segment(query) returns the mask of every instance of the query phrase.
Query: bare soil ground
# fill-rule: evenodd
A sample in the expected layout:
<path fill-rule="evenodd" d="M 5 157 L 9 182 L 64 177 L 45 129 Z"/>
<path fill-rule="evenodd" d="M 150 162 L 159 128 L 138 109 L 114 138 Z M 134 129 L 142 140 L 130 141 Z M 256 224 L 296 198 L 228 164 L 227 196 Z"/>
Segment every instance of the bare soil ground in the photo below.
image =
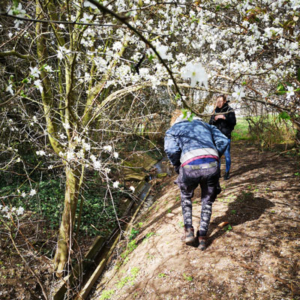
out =
<path fill-rule="evenodd" d="M 300 175 L 299 159 L 281 156 L 273 152 L 260 152 L 256 147 L 238 141 L 232 145 L 232 168 L 230 181 L 220 181 L 223 190 L 214 204 L 209 235 L 209 246 L 203 253 L 195 247 L 185 245 L 180 239 L 183 233 L 183 220 L 181 210 L 179 189 L 173 182 L 176 176 L 167 179 L 158 199 L 148 212 L 139 221 L 141 228 L 136 240 L 137 247 L 128 255 L 123 256 L 123 264 L 106 272 L 91 299 L 145 299 L 149 300 L 194 299 L 231 299 L 300 299 Z M 193 199 L 193 222 L 195 229 L 199 226 L 201 203 L 199 188 Z"/>
<path fill-rule="evenodd" d="M 52 279 L 51 260 L 47 257 L 50 255 L 49 248 L 55 245 L 50 243 L 55 241 L 50 237 L 53 233 L 46 231 L 45 222 L 41 220 L 31 221 L 31 216 L 26 216 L 23 220 L 18 232 L 13 225 L 12 228 L 14 242 L 16 247 L 12 243 L 7 231 L 1 225 L 0 238 L 0 299 L 43 299 L 42 291 L 37 279 L 38 278 L 46 291 L 49 291 L 50 283 Z"/>
<path fill-rule="evenodd" d="M 0 300 L 27 300 L 44 299 L 41 285 L 50 300 L 50 294 L 52 293 L 54 284 L 56 280 L 53 270 L 52 258 L 53 258 L 57 240 L 57 231 L 49 229 L 46 220 L 38 220 L 27 213 L 20 226 L 17 232 L 13 226 L 13 237 L 16 247 L 13 245 L 9 236 L 2 226 L 0 226 Z M 76 249 L 76 254 L 79 258 L 83 253 L 87 251 L 88 247 L 93 241 L 91 237 L 86 237 L 79 242 L 82 247 Z"/>

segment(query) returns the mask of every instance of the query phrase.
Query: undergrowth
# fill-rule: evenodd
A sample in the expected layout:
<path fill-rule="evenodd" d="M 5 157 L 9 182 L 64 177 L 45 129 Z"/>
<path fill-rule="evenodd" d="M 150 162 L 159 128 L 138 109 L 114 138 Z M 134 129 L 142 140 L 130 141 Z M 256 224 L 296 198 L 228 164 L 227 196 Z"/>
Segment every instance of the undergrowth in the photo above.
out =
<path fill-rule="evenodd" d="M 237 118 L 237 123 L 232 134 L 232 141 L 251 141 L 259 144 L 261 148 L 272 149 L 275 145 L 282 144 L 292 144 L 295 140 L 295 130 L 289 118 L 286 114 L 269 114 L 265 115 L 252 117 Z"/>
<path fill-rule="evenodd" d="M 15 197 L 9 197 L 4 200 L 5 205 L 18 207 L 20 206 L 37 218 L 41 218 L 47 220 L 47 227 L 54 230 L 58 229 L 63 208 L 65 187 L 64 183 L 57 179 L 52 179 L 41 181 L 37 184 L 30 186 L 28 183 L 21 186 L 15 183 L 0 187 L 0 196 L 10 195 L 12 191 L 16 191 Z M 78 218 L 80 207 L 80 201 L 83 201 L 83 206 L 81 220 L 80 232 L 86 235 L 92 236 L 99 235 L 106 236 L 114 228 L 116 218 L 114 209 L 110 199 L 105 199 L 105 195 L 106 189 L 101 189 L 97 183 L 89 182 L 79 198 L 79 205 L 77 206 L 76 219 Z M 121 193 L 117 191 L 113 191 L 114 202 L 117 213 L 119 212 L 118 205 L 121 197 Z M 30 197 L 30 190 L 35 189 L 37 193 Z"/>

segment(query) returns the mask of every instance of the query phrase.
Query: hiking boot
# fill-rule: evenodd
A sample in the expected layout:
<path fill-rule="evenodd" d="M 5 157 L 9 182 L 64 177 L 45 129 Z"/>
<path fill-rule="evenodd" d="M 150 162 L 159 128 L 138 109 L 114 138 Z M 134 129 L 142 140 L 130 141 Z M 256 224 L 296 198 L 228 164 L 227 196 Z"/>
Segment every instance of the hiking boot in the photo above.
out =
<path fill-rule="evenodd" d="M 198 239 L 199 243 L 198 249 L 202 251 L 204 251 L 206 248 L 206 242 L 207 238 L 205 237 L 200 237 L 199 235 Z"/>
<path fill-rule="evenodd" d="M 224 180 L 228 180 L 230 177 L 229 172 L 226 172 L 224 176 Z"/>
<path fill-rule="evenodd" d="M 182 239 L 187 245 L 189 245 L 193 244 L 195 240 L 194 233 L 194 228 L 188 228 L 186 229 L 185 227 L 185 232 L 184 232 L 185 234 Z"/>

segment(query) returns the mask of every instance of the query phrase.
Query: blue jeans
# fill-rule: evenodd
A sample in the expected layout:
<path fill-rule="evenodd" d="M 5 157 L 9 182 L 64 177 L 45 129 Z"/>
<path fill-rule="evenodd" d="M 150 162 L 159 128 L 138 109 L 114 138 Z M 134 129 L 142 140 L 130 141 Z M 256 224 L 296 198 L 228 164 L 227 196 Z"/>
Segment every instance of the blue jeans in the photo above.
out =
<path fill-rule="evenodd" d="M 226 165 L 226 173 L 229 173 L 231 165 L 230 147 L 231 142 L 230 138 L 228 141 L 229 141 L 228 145 L 224 153 L 225 157 Z M 221 170 L 221 158 L 219 161 L 219 166 Z"/>

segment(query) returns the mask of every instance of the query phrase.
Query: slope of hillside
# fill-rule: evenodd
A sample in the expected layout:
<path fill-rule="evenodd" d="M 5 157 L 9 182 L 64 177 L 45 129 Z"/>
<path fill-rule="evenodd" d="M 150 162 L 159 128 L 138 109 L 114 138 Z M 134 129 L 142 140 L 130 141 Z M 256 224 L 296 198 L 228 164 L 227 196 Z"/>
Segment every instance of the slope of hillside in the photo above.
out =
<path fill-rule="evenodd" d="M 149 300 L 164 299 L 272 299 L 299 299 L 300 237 L 300 208 L 299 161 L 294 158 L 282 157 L 273 152 L 259 152 L 256 148 L 240 143 L 234 143 L 232 149 L 232 176 L 230 180 L 221 182 L 223 190 L 214 204 L 210 229 L 209 247 L 203 253 L 195 247 L 186 245 L 180 241 L 183 230 L 179 188 L 173 184 L 175 176 L 167 179 L 156 202 L 139 223 L 139 234 L 131 244 L 127 253 L 123 254 L 123 264 L 112 268 L 106 272 L 90 299 L 145 299 Z M 200 188 L 194 196 L 193 213 L 194 226 L 198 228 L 200 212 Z"/>

